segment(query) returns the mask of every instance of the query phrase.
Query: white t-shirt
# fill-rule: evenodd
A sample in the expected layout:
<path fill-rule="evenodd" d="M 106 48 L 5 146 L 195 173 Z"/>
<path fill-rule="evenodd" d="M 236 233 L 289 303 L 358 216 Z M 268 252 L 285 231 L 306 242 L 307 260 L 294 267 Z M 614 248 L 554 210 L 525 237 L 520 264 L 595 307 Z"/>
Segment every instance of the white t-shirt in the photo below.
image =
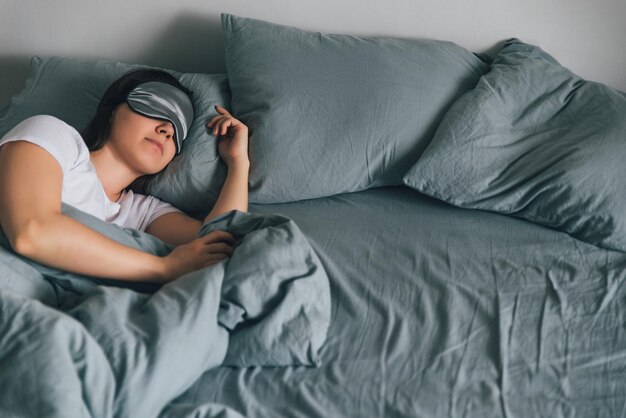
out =
<path fill-rule="evenodd" d="M 90 158 L 89 150 L 77 130 L 61 120 L 55 117 L 47 115 L 37 115 L 24 120 L 7 133 L 0 141 L 0 146 L 8 142 L 19 140 L 25 140 L 43 148 L 51 154 L 59 163 L 63 172 L 62 195 L 61 200 L 66 203 L 108 222 L 114 223 L 122 227 L 128 227 L 144 231 L 153 220 L 166 213 L 180 211 L 172 205 L 151 196 L 124 190 L 117 202 L 111 201 L 106 194 Z"/>

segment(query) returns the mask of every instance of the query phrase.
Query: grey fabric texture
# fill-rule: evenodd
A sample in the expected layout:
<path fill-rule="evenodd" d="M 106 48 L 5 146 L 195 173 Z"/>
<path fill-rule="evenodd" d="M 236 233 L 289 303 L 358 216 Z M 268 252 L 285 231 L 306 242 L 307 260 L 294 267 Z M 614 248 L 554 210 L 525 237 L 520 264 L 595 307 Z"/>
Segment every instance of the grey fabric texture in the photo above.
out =
<path fill-rule="evenodd" d="M 277 205 L 251 205 L 250 211 L 284 215 L 293 220 L 307 237 L 327 271 L 331 285 L 333 316 L 318 368 L 287 367 L 250 370 L 219 367 L 208 372 L 172 404 L 189 405 L 219 402 L 250 418 L 281 417 L 327 418 L 332 417 L 398 418 L 417 417 L 619 417 L 626 402 L 626 334 L 624 330 L 626 287 L 626 254 L 608 250 L 577 240 L 565 233 L 521 219 L 481 210 L 462 209 L 401 186 L 389 187 Z"/>
<path fill-rule="evenodd" d="M 44 266 L 14 254 L 4 235 L 0 233 L 0 276 L 4 279 L 6 270 L 15 280 L 0 280 L 0 415 L 28 417 L 143 417 L 168 416 L 183 411 L 200 416 L 239 416 L 219 403 L 194 404 L 192 408 L 168 405 L 209 369 L 222 365 L 234 367 L 269 366 L 316 366 L 330 321 L 330 290 L 326 273 L 313 249 L 294 223 L 286 217 L 230 211 L 204 224 L 199 234 L 203 236 L 215 230 L 227 230 L 238 240 L 231 257 L 211 266 L 189 273 L 161 286 L 139 290 L 136 283 L 87 277 Z M 119 242 L 158 255 L 168 254 L 172 247 L 141 231 L 120 228 L 64 204 L 65 214 Z M 16 284 L 15 265 L 27 265 L 39 273 L 39 291 Z M 34 272 L 29 270 L 27 281 L 34 282 Z"/>
<path fill-rule="evenodd" d="M 227 76 L 223 74 L 208 74 L 186 73 L 165 69 L 193 92 L 192 100 L 195 114 L 182 150 L 165 169 L 144 186 L 134 189 L 139 192 L 153 195 L 185 211 L 208 213 L 218 197 L 227 174 L 227 168 L 218 153 L 216 139 L 205 126 L 217 113 L 213 106 L 217 103 L 230 110 L 230 93 Z M 99 101 L 109 85 L 127 71 L 139 68 L 156 68 L 140 65 L 123 63 L 115 61 L 56 57 L 42 58 L 34 57 L 31 62 L 31 69 L 24 89 L 12 98 L 5 115 L 0 118 L 0 137 L 24 119 L 37 114 L 48 114 L 59 118 L 80 131 L 85 128 L 95 113 Z"/>
<path fill-rule="evenodd" d="M 490 210 L 521 217 L 568 233 L 580 239 L 605 248 L 626 251 L 626 191 L 623 180 L 626 176 L 626 94 L 603 84 L 583 79 L 562 66 L 551 56 L 540 48 L 514 38 L 507 41 L 494 59 L 489 73 L 483 76 L 475 88 L 457 101 L 445 115 L 430 145 L 404 178 L 405 184 L 423 193 L 462 207 Z"/>
<path fill-rule="evenodd" d="M 232 96 L 231 103 L 233 114 L 250 128 L 250 203 L 278 203 L 325 196 L 387 185 L 402 184 L 402 177 L 428 144 L 444 112 L 461 95 L 473 87 L 489 66 L 472 53 L 453 42 L 423 39 L 371 38 L 310 32 L 288 26 L 222 13 L 222 26 L 225 42 L 225 59 Z"/>

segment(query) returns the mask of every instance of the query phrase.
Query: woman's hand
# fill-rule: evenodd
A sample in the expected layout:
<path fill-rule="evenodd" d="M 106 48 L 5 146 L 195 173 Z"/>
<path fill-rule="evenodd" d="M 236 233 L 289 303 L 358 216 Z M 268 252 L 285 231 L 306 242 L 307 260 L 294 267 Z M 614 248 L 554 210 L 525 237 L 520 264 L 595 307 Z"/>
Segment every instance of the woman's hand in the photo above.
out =
<path fill-rule="evenodd" d="M 220 115 L 214 116 L 207 125 L 208 128 L 213 128 L 212 135 L 220 135 L 218 146 L 218 151 L 221 157 L 230 168 L 232 163 L 245 162 L 249 162 L 248 153 L 248 127 L 240 121 L 235 118 L 224 108 L 215 104 L 215 109 Z"/>
<path fill-rule="evenodd" d="M 169 282 L 185 274 L 211 265 L 231 256 L 232 252 L 232 246 L 236 240 L 231 234 L 225 231 L 218 230 L 209 233 L 188 243 L 176 247 L 167 255 L 162 258 L 164 266 L 164 281 Z"/>

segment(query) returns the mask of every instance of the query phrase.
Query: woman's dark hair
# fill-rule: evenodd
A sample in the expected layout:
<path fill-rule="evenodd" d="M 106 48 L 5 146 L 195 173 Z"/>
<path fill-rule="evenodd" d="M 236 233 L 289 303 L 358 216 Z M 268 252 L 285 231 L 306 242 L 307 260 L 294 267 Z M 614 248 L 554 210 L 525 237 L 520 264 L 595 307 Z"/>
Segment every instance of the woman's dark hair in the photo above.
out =
<path fill-rule="evenodd" d="M 109 86 L 101 98 L 94 116 L 87 126 L 81 133 L 82 138 L 90 151 L 95 151 L 102 148 L 109 136 L 111 125 L 111 120 L 113 112 L 120 104 L 125 103 L 128 95 L 132 90 L 140 84 L 151 81 L 158 81 L 170 84 L 186 93 L 192 99 L 192 92 L 181 84 L 174 76 L 163 70 L 147 68 L 141 68 L 127 72 Z M 146 181 L 152 176 L 147 175 L 139 178 L 129 186 L 132 189 L 142 191 L 146 184 Z"/>

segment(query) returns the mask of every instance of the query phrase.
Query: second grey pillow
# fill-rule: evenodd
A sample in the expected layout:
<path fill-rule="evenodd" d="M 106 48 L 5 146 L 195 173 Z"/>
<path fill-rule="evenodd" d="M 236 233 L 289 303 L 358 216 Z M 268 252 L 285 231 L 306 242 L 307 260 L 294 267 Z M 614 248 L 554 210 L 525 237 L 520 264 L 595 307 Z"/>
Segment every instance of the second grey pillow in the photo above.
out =
<path fill-rule="evenodd" d="M 489 67 L 473 53 L 452 42 L 420 39 L 369 38 L 308 32 L 295 28 L 223 13 L 221 17 L 225 40 L 226 64 L 232 96 L 231 104 L 234 115 L 249 127 L 250 179 L 250 203 L 280 203 L 358 191 L 374 187 L 402 184 L 402 178 L 428 144 L 444 112 L 463 93 L 473 88 Z"/>

